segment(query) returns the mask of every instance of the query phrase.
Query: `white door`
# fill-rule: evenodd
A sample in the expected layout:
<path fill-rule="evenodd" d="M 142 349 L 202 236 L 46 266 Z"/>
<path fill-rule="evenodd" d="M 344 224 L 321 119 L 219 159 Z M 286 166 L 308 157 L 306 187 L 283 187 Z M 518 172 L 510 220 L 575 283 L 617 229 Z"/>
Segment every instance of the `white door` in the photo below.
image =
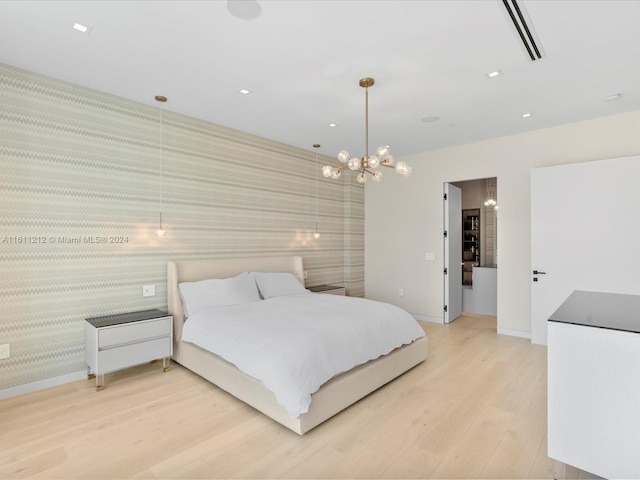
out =
<path fill-rule="evenodd" d="M 461 315 L 462 308 L 462 210 L 461 189 L 448 183 L 444 183 L 444 190 L 444 312 L 444 323 L 450 323 Z"/>
<path fill-rule="evenodd" d="M 640 156 L 531 169 L 531 281 L 531 330 L 533 343 L 547 344 L 547 320 L 551 315 L 574 290 L 597 291 L 615 293 L 640 294 Z"/>

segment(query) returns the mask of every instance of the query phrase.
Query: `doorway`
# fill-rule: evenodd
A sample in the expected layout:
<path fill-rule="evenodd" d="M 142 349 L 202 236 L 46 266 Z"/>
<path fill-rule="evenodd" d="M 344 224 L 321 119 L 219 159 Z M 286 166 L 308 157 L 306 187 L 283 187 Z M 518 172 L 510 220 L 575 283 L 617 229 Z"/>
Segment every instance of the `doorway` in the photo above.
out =
<path fill-rule="evenodd" d="M 497 316 L 497 275 L 498 253 L 497 223 L 499 208 L 497 193 L 497 177 L 474 180 L 447 182 L 444 187 L 445 193 L 453 188 L 454 193 L 459 189 L 461 198 L 459 204 L 448 201 L 445 194 L 444 207 L 445 229 L 444 307 L 445 313 L 443 319 L 444 323 L 452 322 L 461 312 Z M 459 224 L 459 228 L 451 228 L 457 217 Z M 456 213 L 451 209 L 460 209 Z M 461 303 L 458 309 L 458 297 Z"/>

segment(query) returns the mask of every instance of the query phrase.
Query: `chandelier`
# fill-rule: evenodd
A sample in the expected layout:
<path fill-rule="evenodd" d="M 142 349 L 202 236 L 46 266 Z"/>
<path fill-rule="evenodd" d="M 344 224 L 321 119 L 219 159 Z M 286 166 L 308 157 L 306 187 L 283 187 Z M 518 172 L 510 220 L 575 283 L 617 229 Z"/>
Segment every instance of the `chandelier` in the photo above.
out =
<path fill-rule="evenodd" d="M 347 168 L 351 170 L 360 172 L 355 176 L 358 183 L 363 184 L 366 182 L 367 174 L 371 175 L 373 181 L 380 181 L 383 175 L 377 168 L 381 166 L 394 169 L 398 173 L 408 177 L 412 172 L 412 167 L 405 162 L 401 162 L 395 163 L 388 146 L 384 146 L 378 147 L 375 155 L 369 156 L 368 149 L 368 88 L 374 85 L 374 78 L 364 78 L 359 81 L 359 85 L 365 89 L 365 155 L 361 158 L 351 157 L 348 151 L 343 150 L 338 153 L 338 160 L 346 165 L 337 167 L 329 166 L 324 166 L 322 170 L 324 177 L 335 179 L 340 178 L 343 170 Z"/>

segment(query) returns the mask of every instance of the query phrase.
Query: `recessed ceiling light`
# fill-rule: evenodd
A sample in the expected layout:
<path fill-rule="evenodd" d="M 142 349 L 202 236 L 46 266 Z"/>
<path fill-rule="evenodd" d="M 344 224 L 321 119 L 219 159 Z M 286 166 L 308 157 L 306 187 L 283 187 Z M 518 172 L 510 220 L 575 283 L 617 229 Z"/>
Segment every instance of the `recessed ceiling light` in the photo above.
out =
<path fill-rule="evenodd" d="M 247 95 L 253 93 L 249 90 L 246 89 L 242 89 L 238 92 L 244 95 Z"/>
<path fill-rule="evenodd" d="M 434 115 L 430 115 L 432 116 L 428 116 L 421 119 L 421 122 L 426 123 L 430 123 L 437 122 L 440 118 L 441 117 Z"/>
<path fill-rule="evenodd" d="M 89 29 L 89 27 L 80 23 L 76 22 L 74 22 L 73 27 L 74 29 L 83 33 L 88 33 Z"/>
<path fill-rule="evenodd" d="M 494 78 L 498 76 L 502 75 L 501 69 L 500 71 L 498 68 L 498 70 L 487 73 L 487 76 L 490 78 Z"/>
<path fill-rule="evenodd" d="M 327 125 L 330 127 L 335 127 L 338 125 L 335 123 L 331 123 Z"/>
<path fill-rule="evenodd" d="M 524 113 L 523 115 L 522 113 L 522 118 L 528 118 L 532 116 L 532 114 L 530 113 Z"/>
<path fill-rule="evenodd" d="M 621 94 L 617 93 L 609 95 L 603 99 L 607 102 L 613 102 L 618 100 L 621 96 Z"/>
<path fill-rule="evenodd" d="M 260 16 L 262 12 L 260 3 L 256 0 L 227 0 L 227 8 L 230 13 L 237 18 L 247 20 L 255 19 Z"/>

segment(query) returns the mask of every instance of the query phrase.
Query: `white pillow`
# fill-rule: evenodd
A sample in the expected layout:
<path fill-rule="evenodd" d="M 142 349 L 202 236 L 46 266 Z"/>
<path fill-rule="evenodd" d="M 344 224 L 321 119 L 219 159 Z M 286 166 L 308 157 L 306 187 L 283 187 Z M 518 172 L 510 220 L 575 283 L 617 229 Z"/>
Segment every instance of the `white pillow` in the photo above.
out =
<path fill-rule="evenodd" d="M 260 292 L 263 298 L 266 299 L 279 296 L 282 296 L 308 292 L 296 277 L 291 273 L 272 273 L 252 272 Z"/>
<path fill-rule="evenodd" d="M 186 317 L 192 315 L 203 308 L 242 304 L 261 300 L 254 278 L 246 272 L 235 277 L 223 279 L 209 279 L 196 282 L 183 282 L 178 285 L 179 290 L 182 300 L 184 312 Z"/>

